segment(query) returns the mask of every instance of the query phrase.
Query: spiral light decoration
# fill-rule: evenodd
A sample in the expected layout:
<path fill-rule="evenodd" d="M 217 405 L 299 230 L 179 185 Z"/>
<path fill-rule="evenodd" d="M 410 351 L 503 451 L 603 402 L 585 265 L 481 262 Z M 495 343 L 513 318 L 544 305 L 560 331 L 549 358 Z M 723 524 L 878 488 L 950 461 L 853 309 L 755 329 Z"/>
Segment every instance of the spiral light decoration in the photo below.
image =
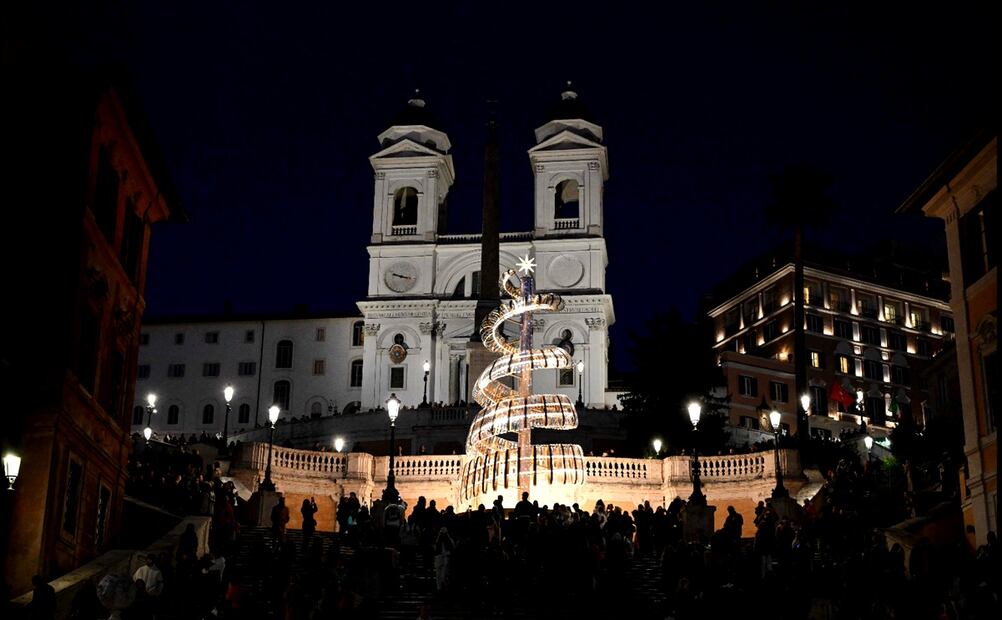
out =
<path fill-rule="evenodd" d="M 585 465 L 582 447 L 575 444 L 531 444 L 529 432 L 532 428 L 563 430 L 577 428 L 578 422 L 577 411 L 570 397 L 560 394 L 531 394 L 531 374 L 533 370 L 571 368 L 573 363 L 570 355 L 562 348 L 549 345 L 533 348 L 531 317 L 533 312 L 556 312 L 562 309 L 563 301 L 557 294 L 535 294 L 531 260 L 527 256 L 520 264 L 523 275 L 519 277 L 515 270 L 508 270 L 500 278 L 500 288 L 512 298 L 504 302 L 484 319 L 480 332 L 484 346 L 500 356 L 482 372 L 474 386 L 472 397 L 482 408 L 472 422 L 466 442 L 467 459 L 463 470 L 461 495 L 463 500 L 473 503 L 479 495 L 518 485 L 520 491 L 528 491 L 528 486 L 543 484 L 584 484 Z M 520 316 L 519 339 L 509 340 L 500 332 L 505 322 Z M 508 377 L 518 378 L 518 390 L 501 381 Z M 513 433 L 519 437 L 517 441 L 502 436 Z M 519 286 L 512 284 L 517 278 Z"/>

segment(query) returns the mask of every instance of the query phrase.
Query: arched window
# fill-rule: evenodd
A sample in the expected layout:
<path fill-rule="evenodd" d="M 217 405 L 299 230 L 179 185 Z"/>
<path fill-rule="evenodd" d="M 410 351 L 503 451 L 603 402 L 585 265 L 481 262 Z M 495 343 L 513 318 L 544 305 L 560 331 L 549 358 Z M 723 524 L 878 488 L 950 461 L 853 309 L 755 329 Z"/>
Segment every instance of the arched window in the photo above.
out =
<path fill-rule="evenodd" d="M 362 387 L 363 367 L 363 361 L 360 359 L 356 359 L 351 362 L 350 371 L 350 387 Z"/>
<path fill-rule="evenodd" d="M 555 189 L 555 212 L 554 217 L 557 219 L 575 219 L 579 218 L 579 188 L 577 182 L 572 180 L 565 180 L 558 184 Z"/>
<path fill-rule="evenodd" d="M 293 352 L 293 342 L 290 340 L 282 340 L 278 342 L 276 350 L 276 368 L 292 368 Z"/>
<path fill-rule="evenodd" d="M 143 416 L 145 408 L 142 406 L 136 405 L 133 410 L 132 423 L 134 425 L 139 425 L 143 423 Z"/>
<path fill-rule="evenodd" d="M 355 347 L 364 346 L 364 321 L 357 321 L 352 324 L 351 346 Z"/>
<path fill-rule="evenodd" d="M 203 407 L 202 416 L 202 425 L 209 425 L 213 424 L 214 418 L 214 406 L 211 404 L 207 404 Z"/>
<path fill-rule="evenodd" d="M 167 424 L 172 425 L 177 425 L 179 422 L 179 405 L 170 405 L 168 409 L 167 418 Z"/>
<path fill-rule="evenodd" d="M 572 339 L 572 332 L 568 329 L 561 331 L 560 338 L 553 343 L 564 349 L 573 357 L 575 349 Z"/>
<path fill-rule="evenodd" d="M 250 416 L 250 408 L 249 404 L 245 403 L 239 406 L 238 411 L 238 424 L 248 424 Z"/>
<path fill-rule="evenodd" d="M 288 411 L 290 407 L 291 383 L 286 380 L 275 381 L 273 392 L 273 404 L 278 405 L 281 410 Z"/>
<path fill-rule="evenodd" d="M 405 187 L 396 191 L 394 195 L 393 226 L 411 226 L 416 225 L 417 221 L 418 194 L 416 189 L 412 187 Z"/>
<path fill-rule="evenodd" d="M 320 402 L 313 402 L 311 405 L 310 412 L 311 416 L 318 416 L 322 415 L 322 406 Z"/>

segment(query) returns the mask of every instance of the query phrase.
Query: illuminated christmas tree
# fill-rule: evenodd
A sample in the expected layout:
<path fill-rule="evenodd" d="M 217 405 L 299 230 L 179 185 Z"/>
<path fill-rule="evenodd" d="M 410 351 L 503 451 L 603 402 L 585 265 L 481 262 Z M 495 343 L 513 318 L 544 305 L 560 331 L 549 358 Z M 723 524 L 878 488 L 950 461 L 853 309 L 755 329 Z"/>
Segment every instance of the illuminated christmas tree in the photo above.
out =
<path fill-rule="evenodd" d="M 484 319 L 480 332 L 484 346 L 500 356 L 479 376 L 473 390 L 473 398 L 482 408 L 472 422 L 466 444 L 467 459 L 463 469 L 461 497 L 464 503 L 475 504 L 482 494 L 494 495 L 517 486 L 519 494 L 542 485 L 582 485 L 585 478 L 585 466 L 582 447 L 575 444 L 531 444 L 531 428 L 564 430 L 576 428 L 578 424 L 577 412 L 570 397 L 560 394 L 532 394 L 532 371 L 544 369 L 569 369 L 573 364 L 570 354 L 562 348 L 549 345 L 532 347 L 532 313 L 537 312 L 559 312 L 563 306 L 562 298 L 554 294 L 537 294 L 534 290 L 534 260 L 527 255 L 518 263 L 520 274 L 510 269 L 500 277 L 500 288 L 512 299 L 504 302 Z M 517 318 L 520 322 L 519 338 L 510 341 L 501 333 L 505 322 Z M 504 384 L 507 378 L 513 378 L 515 387 Z M 506 438 L 510 434 L 517 435 L 517 440 Z"/>

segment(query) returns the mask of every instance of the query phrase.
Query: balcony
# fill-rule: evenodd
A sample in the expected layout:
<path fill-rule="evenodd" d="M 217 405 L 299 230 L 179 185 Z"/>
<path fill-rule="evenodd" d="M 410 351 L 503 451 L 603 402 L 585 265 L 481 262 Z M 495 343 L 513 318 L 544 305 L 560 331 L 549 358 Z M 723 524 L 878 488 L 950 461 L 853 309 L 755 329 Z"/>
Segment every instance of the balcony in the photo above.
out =
<path fill-rule="evenodd" d="M 397 236 L 413 235 L 417 234 L 417 225 L 393 225 L 391 229 L 392 235 Z"/>
<path fill-rule="evenodd" d="M 571 230 L 579 228 L 579 218 L 558 218 L 554 220 L 554 228 L 557 230 Z"/>

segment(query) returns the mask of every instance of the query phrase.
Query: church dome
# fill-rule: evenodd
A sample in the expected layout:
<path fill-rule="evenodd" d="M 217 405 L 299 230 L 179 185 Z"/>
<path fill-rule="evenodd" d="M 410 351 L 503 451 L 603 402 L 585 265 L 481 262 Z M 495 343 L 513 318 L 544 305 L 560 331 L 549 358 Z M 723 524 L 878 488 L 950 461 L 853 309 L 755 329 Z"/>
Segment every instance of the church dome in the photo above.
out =
<path fill-rule="evenodd" d="M 561 93 L 560 100 L 549 108 L 545 121 L 564 120 L 578 119 L 591 121 L 593 120 L 587 107 L 582 102 L 578 94 L 572 87 L 572 83 L 568 81 L 565 88 Z"/>
<path fill-rule="evenodd" d="M 415 89 L 413 95 L 407 102 L 406 106 L 397 113 L 393 119 L 391 125 L 395 126 L 422 125 L 431 128 L 438 128 L 438 121 L 428 108 L 426 102 L 422 96 L 419 89 Z"/>

